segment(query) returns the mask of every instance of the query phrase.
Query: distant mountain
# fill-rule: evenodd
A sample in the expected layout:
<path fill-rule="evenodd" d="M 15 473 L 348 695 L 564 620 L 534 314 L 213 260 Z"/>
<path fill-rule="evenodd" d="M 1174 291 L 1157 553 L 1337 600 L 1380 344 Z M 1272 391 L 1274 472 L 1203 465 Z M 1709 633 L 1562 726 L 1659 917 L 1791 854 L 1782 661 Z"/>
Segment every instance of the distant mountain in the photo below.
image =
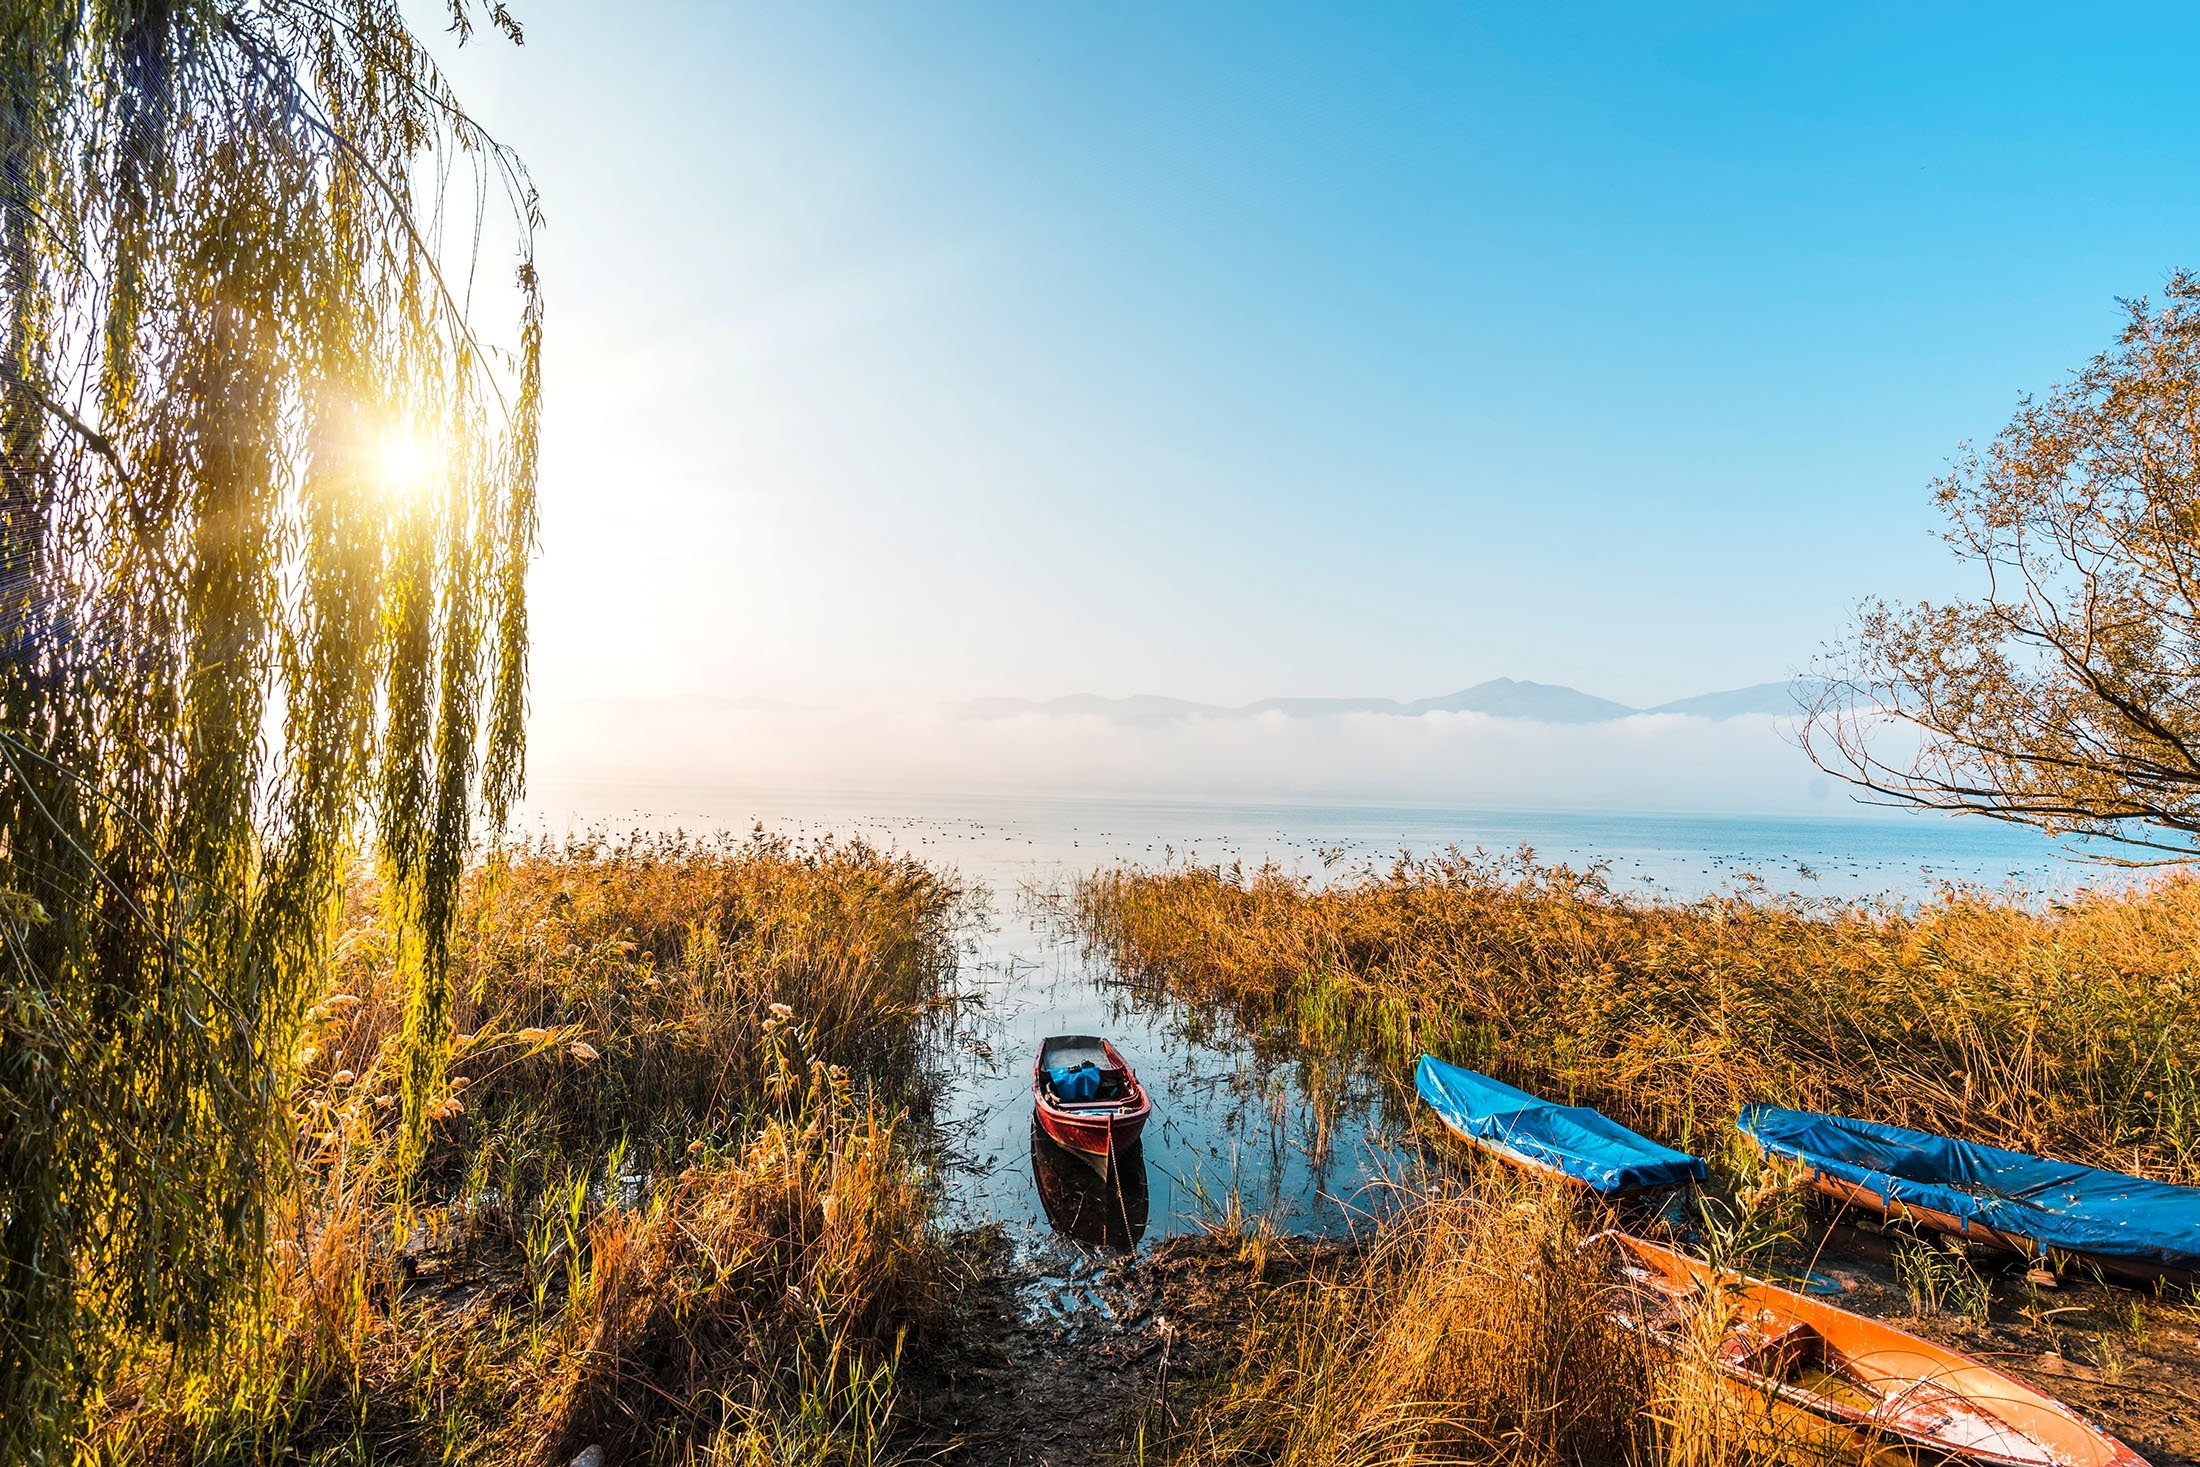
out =
<path fill-rule="evenodd" d="M 1658 705 L 1643 711 L 1654 714 L 1676 714 L 1716 720 L 1755 714 L 1800 715 L 1820 686 L 1809 680 L 1763 683 L 1733 690 L 1702 694 Z"/>
<path fill-rule="evenodd" d="M 1406 706 L 1406 712 L 1415 715 L 1430 712 L 1469 712 L 1552 723 L 1594 723 L 1625 717 L 1638 710 L 1569 687 L 1498 678 L 1444 697 L 1421 700 Z"/>
<path fill-rule="evenodd" d="M 1446 696 L 1406 702 L 1382 698 L 1319 697 L 1266 699 L 1232 708 L 1154 695 L 1114 698 L 1082 693 L 1043 701 L 1017 698 L 987 698 L 961 704 L 959 711 L 968 717 L 997 718 L 1036 713 L 1090 716 L 1126 723 L 1172 722 L 1196 717 L 1215 718 L 1277 714 L 1294 719 L 1364 715 L 1415 717 L 1430 713 L 1472 712 L 1489 716 L 1557 724 L 1585 724 L 1611 721 L 1643 713 L 1688 716 L 1716 720 L 1745 716 L 1798 714 L 1818 685 L 1809 681 L 1763 683 L 1742 688 L 1702 694 L 1642 709 L 1562 686 L 1500 677 Z"/>
<path fill-rule="evenodd" d="M 1404 715 L 1409 711 L 1408 706 L 1392 699 L 1368 698 L 1273 698 L 1245 705 L 1235 711 L 1245 714 L 1279 713 L 1292 717 L 1312 717 L 1360 714 Z"/>

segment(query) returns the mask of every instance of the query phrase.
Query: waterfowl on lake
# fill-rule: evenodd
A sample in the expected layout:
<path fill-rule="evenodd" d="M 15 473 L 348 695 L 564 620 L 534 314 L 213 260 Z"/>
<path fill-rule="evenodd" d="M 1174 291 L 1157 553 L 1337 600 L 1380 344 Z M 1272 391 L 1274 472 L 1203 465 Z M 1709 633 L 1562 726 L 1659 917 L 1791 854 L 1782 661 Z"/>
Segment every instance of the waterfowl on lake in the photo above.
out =
<path fill-rule="evenodd" d="M 1415 1071 L 1416 1090 L 1448 1129 L 1461 1140 L 1529 1170 L 1557 1175 L 1611 1198 L 1679 1188 L 1704 1179 L 1705 1165 L 1699 1158 L 1656 1144 L 1588 1107 L 1557 1105 L 1476 1072 L 1424 1055 Z"/>
<path fill-rule="evenodd" d="M 1115 1154 L 1136 1142 L 1152 1110 L 1150 1098 L 1129 1065 L 1107 1039 L 1088 1035 L 1065 1035 L 1043 1039 L 1033 1067 L 1033 1092 L 1036 1117 L 1048 1136 L 1108 1174 Z"/>
<path fill-rule="evenodd" d="M 1743 1110 L 1737 1125 L 1769 1154 L 1793 1158 L 1809 1168 L 1814 1188 L 1845 1204 L 1991 1247 L 2051 1261 L 2073 1258 L 2130 1281 L 2200 1282 L 2200 1191 L 1894 1126 L 1811 1112 L 1755 1104 Z"/>
<path fill-rule="evenodd" d="M 1619 1274 L 1627 1286 L 1616 1320 L 1690 1359 L 1697 1347 L 1689 1329 L 1699 1308 L 1719 1308 L 1727 1322 L 1712 1362 L 1730 1387 L 1762 1400 L 1775 1417 L 1770 1423 L 1809 1447 L 1872 1460 L 1883 1454 L 2000 1467 L 2146 1467 L 2145 1460 L 2062 1404 L 1989 1366 L 1888 1325 L 1761 1281 L 1721 1270 L 1631 1235 L 1606 1232 L 1584 1245 L 1615 1248 Z"/>

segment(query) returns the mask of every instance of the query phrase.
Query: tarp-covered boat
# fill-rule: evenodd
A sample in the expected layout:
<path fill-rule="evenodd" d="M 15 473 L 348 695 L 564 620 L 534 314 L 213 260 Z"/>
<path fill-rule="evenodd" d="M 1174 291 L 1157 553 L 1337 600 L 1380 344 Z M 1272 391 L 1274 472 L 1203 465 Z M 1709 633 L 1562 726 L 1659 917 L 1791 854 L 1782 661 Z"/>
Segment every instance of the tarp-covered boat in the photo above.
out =
<path fill-rule="evenodd" d="M 1522 1167 L 1560 1175 L 1610 1197 L 1671 1189 L 1704 1179 L 1705 1165 L 1699 1158 L 1656 1144 L 1588 1107 L 1557 1105 L 1476 1072 L 1424 1055 L 1417 1066 L 1415 1087 L 1451 1133 Z"/>
<path fill-rule="evenodd" d="M 1826 1458 L 1957 1462 L 1992 1467 L 2145 1467 L 2144 1459 L 2061 1403 L 1974 1359 L 1891 1326 L 1742 1275 L 1723 1271 L 1640 1238 L 1612 1232 L 1589 1241 L 1617 1248 L 1620 1276 L 1630 1286 L 1614 1318 L 1688 1360 L 1703 1358 L 1695 1311 L 1711 1307 L 1721 1312 L 1712 1365 L 1732 1390 L 1767 1410 L 1766 1425 L 1797 1446 L 1821 1448 Z M 1821 1452 L 1799 1453 L 1801 1460 L 1819 1460 Z"/>
<path fill-rule="evenodd" d="M 2089 1261 L 2111 1274 L 2143 1280 L 2200 1277 L 2200 1190 L 1878 1123 L 1765 1105 L 1745 1107 L 1737 1124 L 1768 1153 L 1792 1158 L 1810 1167 L 1815 1188 L 1844 1203 L 2031 1257 L 2066 1255 Z"/>

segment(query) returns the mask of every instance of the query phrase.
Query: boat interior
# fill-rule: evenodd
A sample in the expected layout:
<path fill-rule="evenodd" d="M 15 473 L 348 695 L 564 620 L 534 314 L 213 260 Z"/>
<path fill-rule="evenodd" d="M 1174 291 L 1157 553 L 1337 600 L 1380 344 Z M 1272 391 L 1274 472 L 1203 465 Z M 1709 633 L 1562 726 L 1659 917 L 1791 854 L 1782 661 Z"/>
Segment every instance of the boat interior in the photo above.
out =
<path fill-rule="evenodd" d="M 1040 1067 L 1047 1072 L 1072 1071 L 1088 1064 L 1099 1072 L 1098 1092 L 1088 1098 L 1074 1100 L 1067 1098 L 1061 1084 L 1049 1079 L 1050 1100 L 1065 1110 L 1113 1109 L 1131 1096 L 1130 1078 L 1101 1039 L 1093 1036 L 1062 1036 L 1046 1040 L 1041 1048 Z"/>
<path fill-rule="evenodd" d="M 2040 1403 L 2012 1394 L 2014 1383 L 1899 1344 L 1901 1338 L 1861 1340 L 1853 1351 L 1839 1346 L 1807 1320 L 1762 1304 L 1760 1296 L 1741 1300 L 1741 1314 L 1729 1324 L 1716 1352 L 1721 1371 L 1820 1416 L 1931 1443 L 1967 1458 L 2029 1464 L 2068 1464 L 2090 1455 L 2075 1438 L 2074 1423 Z M 1691 1312 L 1701 1307 L 1702 1284 L 1677 1290 L 1673 1279 L 1630 1267 L 1625 1270 L 1646 1297 L 1642 1325 L 1675 1347 L 1688 1338 Z"/>

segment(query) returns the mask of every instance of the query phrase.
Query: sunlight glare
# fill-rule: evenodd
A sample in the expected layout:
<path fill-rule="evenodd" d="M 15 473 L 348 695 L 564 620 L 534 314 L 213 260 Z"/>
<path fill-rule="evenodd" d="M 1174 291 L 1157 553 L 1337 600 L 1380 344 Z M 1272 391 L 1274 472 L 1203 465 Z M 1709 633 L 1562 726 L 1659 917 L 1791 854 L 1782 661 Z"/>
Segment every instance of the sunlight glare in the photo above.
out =
<path fill-rule="evenodd" d="M 375 459 L 375 480 L 381 492 L 392 499 L 409 500 L 422 496 L 437 479 L 441 457 L 433 444 L 408 425 L 396 425 L 384 431 L 377 441 Z"/>

